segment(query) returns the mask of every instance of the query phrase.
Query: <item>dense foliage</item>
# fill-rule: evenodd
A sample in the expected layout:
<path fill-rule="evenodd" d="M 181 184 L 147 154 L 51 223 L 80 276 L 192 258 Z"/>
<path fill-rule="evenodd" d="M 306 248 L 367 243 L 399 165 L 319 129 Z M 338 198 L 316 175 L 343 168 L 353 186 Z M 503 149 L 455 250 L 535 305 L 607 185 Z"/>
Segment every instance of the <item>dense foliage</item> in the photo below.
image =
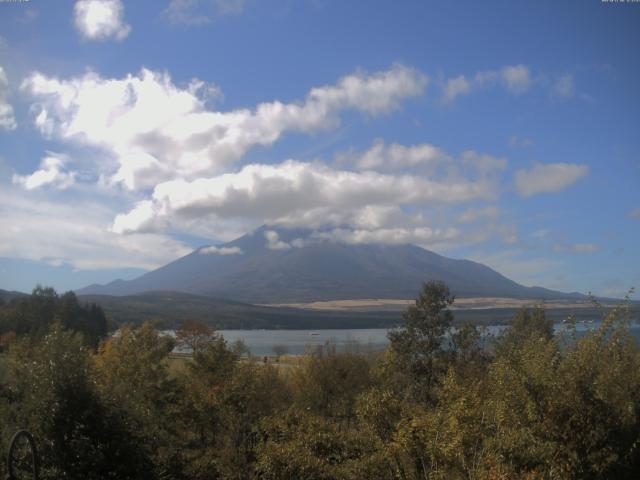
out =
<path fill-rule="evenodd" d="M 30 296 L 21 296 L 16 298 L 4 305 L 0 305 L 0 349 L 15 336 L 28 336 L 32 339 L 41 338 L 48 332 L 53 324 L 57 322 L 64 328 L 82 334 L 86 343 L 94 348 L 106 336 L 108 328 L 107 320 L 102 309 L 95 304 L 81 304 L 73 291 L 59 296 L 54 289 L 37 286 Z"/>
<path fill-rule="evenodd" d="M 297 361 L 268 365 L 242 357 L 207 327 L 188 321 L 176 339 L 195 351 L 191 356 L 174 354 L 175 340 L 160 335 L 150 323 L 137 327 L 125 327 L 107 339 L 93 307 L 79 306 L 70 294 L 59 296 L 47 289 L 37 289 L 31 297 L 0 307 L 6 349 L 0 357 L 0 422 L 3 451 L 10 434 L 20 427 L 33 431 L 39 445 L 46 479 L 325 479 L 591 479 L 640 478 L 640 348 L 629 332 L 624 305 L 607 314 L 598 328 L 580 337 L 570 325 L 562 335 L 553 335 L 553 325 L 541 309 L 523 309 L 501 336 L 490 342 L 471 324 L 451 332 L 453 297 L 443 283 L 429 283 L 404 317 L 405 325 L 389 334 L 391 346 L 380 354 L 353 349 L 340 353 L 330 344 Z"/>

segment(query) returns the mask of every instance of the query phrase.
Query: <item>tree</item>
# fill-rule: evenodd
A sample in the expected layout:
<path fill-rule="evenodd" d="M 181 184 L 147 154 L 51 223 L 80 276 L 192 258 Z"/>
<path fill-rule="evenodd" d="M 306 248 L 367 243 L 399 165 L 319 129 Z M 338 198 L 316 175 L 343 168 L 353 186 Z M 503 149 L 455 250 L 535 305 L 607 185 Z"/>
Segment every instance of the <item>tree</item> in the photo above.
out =
<path fill-rule="evenodd" d="M 83 478 L 89 480 L 109 478 L 135 479 L 145 477 L 150 463 L 121 422 L 118 415 L 101 401 L 95 389 L 91 374 L 91 355 L 79 334 L 64 329 L 60 323 L 54 323 L 49 332 L 36 342 L 25 340 L 14 342 L 10 348 L 9 361 L 11 369 L 13 401 L 2 423 L 14 431 L 20 428 L 28 428 L 36 437 L 43 467 L 42 478 L 48 479 L 71 478 Z"/>
<path fill-rule="evenodd" d="M 417 398 L 429 402 L 433 401 L 433 389 L 439 376 L 444 373 L 446 366 L 443 361 L 444 353 L 442 346 L 445 336 L 450 330 L 453 316 L 448 307 L 452 305 L 455 297 L 450 293 L 449 288 L 442 282 L 432 281 L 424 284 L 422 292 L 415 301 L 415 305 L 410 306 L 404 314 L 405 325 L 399 329 L 389 332 L 388 337 L 391 343 L 391 348 L 397 355 L 399 363 L 399 368 L 406 370 L 412 381 L 412 388 Z"/>
<path fill-rule="evenodd" d="M 27 335 L 34 339 L 39 339 L 48 333 L 50 327 L 54 322 L 58 322 L 66 329 L 82 333 L 85 343 L 93 348 L 97 347 L 100 341 L 106 336 L 108 329 L 107 321 L 103 311 L 97 304 L 81 305 L 74 292 L 68 292 L 59 296 L 53 288 L 37 286 L 30 296 L 16 299 L 3 309 L 0 319 L 0 334 L 13 331 L 19 336 Z"/>
<path fill-rule="evenodd" d="M 264 441 L 259 447 L 257 464 L 258 478 L 266 480 L 294 479 L 299 480 L 321 480 L 394 479 L 398 478 L 384 457 L 378 455 L 377 444 L 372 442 L 368 431 L 358 428 L 348 427 L 329 418 L 303 411 L 292 411 L 285 414 L 264 419 L 262 426 Z"/>
<path fill-rule="evenodd" d="M 287 346 L 285 345 L 274 345 L 272 349 L 277 358 L 276 361 L 279 361 L 280 357 L 287 354 L 289 350 Z"/>
<path fill-rule="evenodd" d="M 300 409 L 315 412 L 326 417 L 331 417 L 343 419 L 352 419 L 355 415 L 355 407 L 357 396 L 369 388 L 371 384 L 370 365 L 368 360 L 365 356 L 349 352 L 338 353 L 334 345 L 327 344 L 311 355 L 306 356 L 300 365 L 292 371 L 291 380 L 294 393 L 294 402 Z"/>
<path fill-rule="evenodd" d="M 207 325 L 195 320 L 185 320 L 176 332 L 176 339 L 178 346 L 185 348 L 193 352 L 197 352 L 203 350 L 206 346 L 217 338 L 217 336 L 212 328 Z"/>
<path fill-rule="evenodd" d="M 147 322 L 138 328 L 126 326 L 120 329 L 119 333 L 104 343 L 95 361 L 96 367 L 96 382 L 101 396 L 107 405 L 120 413 L 122 420 L 154 465 L 154 470 L 147 475 L 149 479 L 181 470 L 177 433 L 179 418 L 177 405 L 178 401 L 185 393 L 180 390 L 176 380 L 169 377 L 167 359 L 174 346 L 173 338 L 159 335 L 151 323 Z"/>
<path fill-rule="evenodd" d="M 251 352 L 249 348 L 243 339 L 239 338 L 235 340 L 231 346 L 231 350 L 235 353 L 238 358 L 242 357 L 246 355 L 251 358 Z"/>
<path fill-rule="evenodd" d="M 554 337 L 553 321 L 547 318 L 544 309 L 538 307 L 532 308 L 523 307 L 518 312 L 509 327 L 503 331 L 496 342 L 495 348 L 498 356 L 507 355 L 518 351 L 522 348 L 524 344 L 532 338 L 536 338 L 548 341 Z"/>

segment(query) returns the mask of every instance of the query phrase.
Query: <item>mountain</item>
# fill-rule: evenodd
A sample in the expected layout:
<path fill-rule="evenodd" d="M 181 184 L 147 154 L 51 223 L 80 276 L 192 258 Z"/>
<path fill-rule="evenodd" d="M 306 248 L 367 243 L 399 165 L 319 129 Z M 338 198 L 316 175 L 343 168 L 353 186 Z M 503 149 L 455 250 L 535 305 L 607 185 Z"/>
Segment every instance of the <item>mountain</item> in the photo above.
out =
<path fill-rule="evenodd" d="M 0 290 L 0 299 L 1 301 L 8 302 L 16 298 L 27 296 L 27 294 L 21 292 L 13 291 L 9 291 L 1 289 Z"/>
<path fill-rule="evenodd" d="M 430 280 L 443 280 L 458 297 L 500 297 L 546 299 L 585 298 L 577 293 L 568 294 L 537 287 L 525 287 L 507 278 L 489 267 L 473 261 L 448 258 L 414 245 L 382 245 L 370 244 L 354 245 L 318 239 L 309 230 L 274 228 L 265 226 L 226 244 L 216 247 L 202 247 L 179 259 L 130 281 L 117 280 L 106 285 L 92 285 L 79 290 L 77 294 L 128 295 L 151 291 L 174 291 L 227 299 L 255 304 L 287 303 L 368 298 L 395 299 L 411 299 L 417 296 L 423 282 Z"/>

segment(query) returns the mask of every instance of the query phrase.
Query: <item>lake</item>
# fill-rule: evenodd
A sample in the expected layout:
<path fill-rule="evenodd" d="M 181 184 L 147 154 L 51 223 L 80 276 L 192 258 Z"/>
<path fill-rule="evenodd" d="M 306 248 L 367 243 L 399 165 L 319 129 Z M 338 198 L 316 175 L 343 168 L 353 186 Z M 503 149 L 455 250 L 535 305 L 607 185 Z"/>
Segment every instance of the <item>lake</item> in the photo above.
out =
<path fill-rule="evenodd" d="M 323 345 L 328 342 L 333 343 L 340 352 L 348 349 L 371 350 L 383 350 L 388 344 L 387 333 L 389 329 L 343 329 L 321 330 L 222 330 L 218 331 L 230 345 L 239 339 L 244 342 L 253 356 L 274 355 L 274 347 L 279 346 L 284 348 L 288 354 L 297 355 L 305 354 L 310 348 Z M 578 323 L 576 327 L 577 332 L 583 335 L 590 330 L 599 327 L 599 321 L 591 324 Z M 633 323 L 630 329 L 633 335 L 640 341 L 640 325 Z M 487 331 L 491 334 L 497 334 L 506 327 L 503 326 L 488 326 Z M 555 324 L 556 332 L 563 331 L 565 324 Z"/>

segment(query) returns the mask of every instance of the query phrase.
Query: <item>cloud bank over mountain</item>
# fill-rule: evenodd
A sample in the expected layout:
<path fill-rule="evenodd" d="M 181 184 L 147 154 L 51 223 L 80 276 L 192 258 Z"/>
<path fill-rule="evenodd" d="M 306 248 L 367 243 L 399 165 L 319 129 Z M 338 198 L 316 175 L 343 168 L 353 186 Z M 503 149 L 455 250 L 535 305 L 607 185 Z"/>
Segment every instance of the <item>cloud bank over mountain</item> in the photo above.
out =
<path fill-rule="evenodd" d="M 59 288 L 77 285 L 76 276 L 127 276 L 121 267 L 153 268 L 208 244 L 198 257 L 230 259 L 246 253 L 219 249 L 221 244 L 265 224 L 274 232 L 283 227 L 312 229 L 306 239 L 271 237 L 272 253 L 293 251 L 318 241 L 350 246 L 415 244 L 456 258 L 485 258 L 511 273 L 515 280 L 560 289 L 609 290 L 610 285 L 592 286 L 598 272 L 607 271 L 610 284 L 634 283 L 632 238 L 636 237 L 638 202 L 629 183 L 636 177 L 635 99 L 628 79 L 637 78 L 637 60 L 615 45 L 623 37 L 607 35 L 594 20 L 581 39 L 572 37 L 584 26 L 562 11 L 543 39 L 534 9 L 504 6 L 520 42 L 489 26 L 500 19 L 475 5 L 467 6 L 477 23 L 446 5 L 415 2 L 360 8 L 357 2 L 248 2 L 244 0 L 164 0 L 160 2 L 125 2 L 121 0 L 75 0 L 63 6 L 54 2 L 4 5 L 0 43 L 0 189 L 5 200 L 0 218 L 0 268 L 10 279 L 19 264 L 36 279 L 38 269 L 64 281 Z M 620 52 L 620 59 L 603 59 L 584 42 L 595 37 L 604 50 Z M 445 18 L 465 23 L 462 30 L 436 20 Z M 601 6 L 587 7 L 593 17 Z M 566 54 L 580 49 L 582 58 Z M 529 50 L 515 47 L 531 41 Z"/>

